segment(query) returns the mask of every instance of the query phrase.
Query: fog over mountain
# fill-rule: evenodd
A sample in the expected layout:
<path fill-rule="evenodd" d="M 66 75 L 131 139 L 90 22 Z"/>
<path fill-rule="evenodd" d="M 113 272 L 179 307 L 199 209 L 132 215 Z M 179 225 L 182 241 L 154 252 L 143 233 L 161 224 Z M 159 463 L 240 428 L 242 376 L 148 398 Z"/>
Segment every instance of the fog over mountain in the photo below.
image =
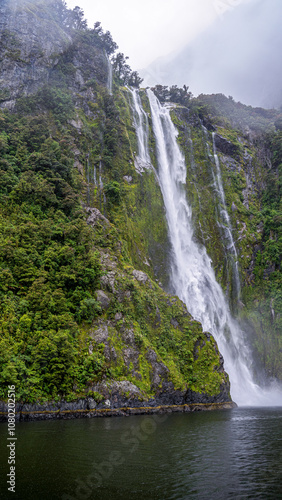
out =
<path fill-rule="evenodd" d="M 160 83 L 167 85 L 176 84 L 180 85 L 187 84 L 195 96 L 201 93 L 223 93 L 227 95 L 232 95 L 234 99 L 253 106 L 272 107 L 280 107 L 282 103 L 282 32 L 281 27 L 282 5 L 281 0 L 252 0 L 248 3 L 240 5 L 236 8 L 228 11 L 218 19 L 204 32 L 178 53 L 158 60 L 139 73 L 145 78 L 145 84 L 150 85 Z"/>

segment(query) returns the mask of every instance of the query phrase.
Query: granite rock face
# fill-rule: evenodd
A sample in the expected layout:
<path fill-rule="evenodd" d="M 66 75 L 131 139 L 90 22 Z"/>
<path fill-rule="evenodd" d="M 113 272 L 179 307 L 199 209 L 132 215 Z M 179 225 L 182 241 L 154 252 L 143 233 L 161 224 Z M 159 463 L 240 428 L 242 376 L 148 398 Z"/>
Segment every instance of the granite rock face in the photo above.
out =
<path fill-rule="evenodd" d="M 67 22 L 60 14 L 52 0 L 39 0 L 31 2 L 27 0 L 0 0 L 0 59 L 1 63 L 0 86 L 0 107 L 10 109 L 14 107 L 16 99 L 21 96 L 33 94 L 56 78 L 58 82 L 61 75 L 62 66 L 68 64 L 69 71 L 68 84 L 74 92 L 87 92 L 84 88 L 85 82 L 94 77 L 100 83 L 106 85 L 108 74 L 108 64 L 106 56 L 102 49 L 90 45 L 86 51 L 86 41 L 82 37 L 78 38 L 77 32 L 70 27 Z"/>
<path fill-rule="evenodd" d="M 215 145 L 217 149 L 218 150 L 224 154 L 234 158 L 237 159 L 238 156 L 240 151 L 237 145 L 235 144 L 218 134 L 214 134 Z"/>

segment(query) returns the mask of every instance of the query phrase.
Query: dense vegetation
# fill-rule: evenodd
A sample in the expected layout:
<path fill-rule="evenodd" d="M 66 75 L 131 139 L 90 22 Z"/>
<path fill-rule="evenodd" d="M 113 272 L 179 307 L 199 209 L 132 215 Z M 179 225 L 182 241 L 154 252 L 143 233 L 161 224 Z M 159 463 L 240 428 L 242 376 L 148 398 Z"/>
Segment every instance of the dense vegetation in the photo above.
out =
<path fill-rule="evenodd" d="M 202 113 L 203 117 L 210 113 L 214 117 L 220 118 L 223 120 L 223 124 L 230 124 L 233 128 L 241 130 L 250 131 L 258 133 L 264 133 L 268 131 L 274 131 L 276 126 L 281 118 L 281 112 L 275 109 L 254 108 L 243 104 L 239 102 L 235 102 L 232 96 L 227 97 L 222 94 L 218 94 L 206 95 L 202 94 L 194 101 L 195 105 Z"/>
<path fill-rule="evenodd" d="M 94 235 L 86 223 L 78 202 L 78 191 L 80 187 L 73 164 L 70 148 L 71 137 L 65 132 L 60 132 L 55 124 L 56 110 L 53 118 L 42 115 L 24 117 L 2 112 L 0 141 L 1 157 L 1 257 L 1 387 L 4 392 L 6 383 L 18 383 L 21 396 L 52 393 L 60 386 L 63 393 L 70 389 L 70 369 L 77 354 L 77 341 L 78 325 L 82 320 L 91 321 L 99 311 L 99 305 L 93 296 L 100 274 L 100 264 L 93 240 Z M 78 363 L 79 376 L 83 383 L 83 364 Z"/>
<path fill-rule="evenodd" d="M 213 342 L 207 342 L 198 324 L 190 320 L 180 301 L 173 300 L 168 310 L 167 297 L 154 283 L 142 288 L 132 276 L 131 261 L 125 249 L 118 250 L 117 233 L 113 226 L 96 225 L 95 230 L 87 224 L 79 202 L 79 195 L 82 189 L 82 177 L 73 166 L 72 139 L 69 128 L 56 121 L 56 112 L 50 103 L 48 118 L 43 114 L 23 117 L 17 114 L 1 113 L 1 290 L 0 294 L 1 320 L 1 366 L 0 377 L 1 397 L 5 398 L 7 384 L 15 383 L 19 399 L 26 401 L 55 398 L 63 395 L 71 399 L 91 393 L 91 386 L 104 377 L 135 382 L 145 394 L 151 394 L 150 367 L 145 355 L 152 346 L 171 371 L 171 377 L 177 387 L 183 388 L 188 381 L 195 390 L 215 393 L 219 391 L 223 375 L 212 369 L 220 366 Z M 112 304 L 106 311 L 97 300 L 96 290 L 100 288 L 100 279 L 106 272 L 101 266 L 101 252 L 105 247 L 113 262 L 118 256 L 120 269 L 118 290 L 129 293 L 130 299 L 115 297 L 111 288 L 107 292 Z M 105 344 L 99 342 L 90 348 L 90 338 L 88 334 L 97 318 L 110 319 L 110 343 L 118 358 L 116 363 L 109 362 L 104 355 Z M 134 329 L 135 344 L 141 353 L 138 366 L 126 366 L 122 356 L 125 345 L 117 331 L 126 326 Z M 108 198 L 108 210 L 120 203 L 118 183 L 114 181 L 105 184 L 105 192 Z M 125 319 L 118 324 L 113 321 L 117 313 Z M 194 359 L 193 352 L 195 343 L 201 344 Z"/>
<path fill-rule="evenodd" d="M 147 262 L 149 240 L 163 243 L 165 222 L 150 219 L 150 213 L 162 217 L 161 197 L 152 172 L 137 178 L 133 163 L 133 152 L 136 148 L 136 137 L 132 126 L 130 100 L 119 84 L 140 85 L 138 73 L 131 71 L 123 55 L 117 54 L 113 60 L 115 75 L 115 99 L 99 81 L 103 79 L 98 65 L 94 78 L 90 78 L 89 58 L 105 53 L 112 54 L 117 48 L 108 32 L 104 33 L 98 22 L 91 31 L 87 29 L 81 10 L 67 11 L 63 2 L 51 2 L 52 10 L 45 8 L 35 12 L 59 23 L 72 33 L 74 43 L 59 56 L 50 74 L 48 85 L 44 84 L 35 92 L 18 98 L 12 111 L 0 111 L 0 212 L 1 216 L 0 247 L 0 397 L 5 399 L 8 384 L 16 384 L 18 401 L 31 401 L 84 397 L 90 394 L 100 401 L 102 396 L 92 388 L 103 380 L 129 380 L 139 388 L 143 398 L 153 395 L 163 381 L 172 381 L 177 389 L 189 387 L 198 392 L 218 394 L 227 376 L 222 372 L 219 354 L 212 338 L 207 339 L 198 323 L 193 321 L 180 301 L 167 295 L 145 275 L 145 282 L 141 283 L 133 276 L 134 264 L 154 277 L 153 269 Z M 74 60 L 80 52 L 81 70 L 87 82 L 78 89 L 74 79 L 77 69 Z M 99 212 L 98 219 L 90 224 L 82 205 L 97 207 L 113 224 Z M 149 356 L 164 368 L 158 383 L 154 382 L 154 369 Z M 107 337 L 102 343 L 94 337 L 101 327 L 107 330 Z M 133 358 L 127 363 L 129 344 L 125 332 L 134 332 L 130 343 Z M 34 3 L 22 2 L 26 9 L 35 8 Z M 115 276 L 115 285 L 111 285 L 112 272 Z"/>

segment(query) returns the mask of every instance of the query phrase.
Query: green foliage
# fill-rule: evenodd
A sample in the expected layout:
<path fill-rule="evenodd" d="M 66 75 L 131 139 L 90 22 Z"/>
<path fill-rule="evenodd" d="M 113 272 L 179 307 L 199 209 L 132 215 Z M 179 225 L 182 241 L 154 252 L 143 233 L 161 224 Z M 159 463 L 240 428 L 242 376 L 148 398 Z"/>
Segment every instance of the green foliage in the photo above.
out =
<path fill-rule="evenodd" d="M 54 117 L 59 121 L 64 122 L 72 116 L 74 108 L 71 93 L 65 89 L 55 88 L 47 85 L 40 89 L 36 94 L 29 96 L 21 97 L 17 100 L 16 109 L 18 113 L 24 115 L 38 111 L 49 110 L 53 113 Z"/>
<path fill-rule="evenodd" d="M 113 41 L 111 33 L 108 31 L 104 32 L 103 30 L 100 22 L 95 22 L 93 31 L 95 34 L 97 39 L 100 42 L 101 46 L 106 52 L 109 55 L 113 54 L 117 49 L 118 48 L 117 44 Z"/>
<path fill-rule="evenodd" d="M 120 185 L 118 182 L 114 181 L 111 181 L 105 185 L 104 190 L 105 193 L 107 198 L 110 202 L 111 203 L 115 205 L 115 204 L 119 204 L 121 199 Z"/>
<path fill-rule="evenodd" d="M 99 376 L 103 364 L 100 356 L 84 354 L 82 360 L 79 342 L 79 325 L 91 323 L 102 311 L 95 298 L 101 272 L 99 254 L 95 247 L 95 235 L 85 221 L 79 206 L 77 195 L 77 174 L 73 169 L 73 159 L 69 145 L 68 132 L 59 130 L 52 119 L 41 115 L 25 117 L 14 114 L 2 113 L 0 119 L 1 174 L 0 222 L 0 330 L 1 341 L 0 374 L 1 397 L 5 399 L 7 385 L 13 381 L 17 383 L 19 399 L 32 401 L 41 398 L 50 398 L 72 392 L 74 383 L 86 378 L 82 373 L 82 366 L 88 378 L 94 373 Z"/>
<path fill-rule="evenodd" d="M 222 94 L 214 94 L 208 95 L 200 94 L 192 103 L 195 108 L 202 109 L 206 118 L 208 115 L 212 120 L 214 122 L 219 120 L 222 125 L 226 125 L 226 122 L 236 129 L 244 130 L 247 126 L 258 133 L 264 133 L 267 131 L 273 131 L 275 122 L 279 114 L 278 110 L 271 109 L 255 108 L 245 105 L 240 102 L 235 102 L 231 96 L 227 97 Z"/>
<path fill-rule="evenodd" d="M 142 83 L 143 79 L 139 77 L 138 71 L 132 71 L 131 67 L 127 64 L 128 56 L 126 56 L 122 53 L 117 53 L 112 59 L 113 69 L 117 78 L 119 83 L 123 85 L 128 85 L 134 87 L 139 88 L 140 84 Z"/>
<path fill-rule="evenodd" d="M 151 89 L 155 94 L 161 103 L 170 102 L 177 103 L 186 107 L 189 105 L 192 93 L 188 91 L 189 86 L 183 85 L 183 88 L 179 88 L 177 85 L 173 85 L 170 87 L 161 85 L 157 85 Z"/>

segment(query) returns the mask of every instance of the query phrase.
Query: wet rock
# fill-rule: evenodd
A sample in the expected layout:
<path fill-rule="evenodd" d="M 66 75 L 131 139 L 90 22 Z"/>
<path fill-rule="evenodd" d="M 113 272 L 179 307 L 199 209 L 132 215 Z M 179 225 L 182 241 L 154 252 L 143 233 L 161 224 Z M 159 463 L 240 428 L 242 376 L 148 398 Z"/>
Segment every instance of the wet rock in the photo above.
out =
<path fill-rule="evenodd" d="M 104 284 L 104 287 L 113 293 L 115 293 L 116 292 L 115 287 L 115 278 L 116 274 L 114 271 L 110 271 L 105 275 L 100 278 L 100 281 L 103 286 Z"/>
<path fill-rule="evenodd" d="M 130 346 L 135 347 L 136 347 L 135 341 L 135 337 L 134 330 L 132 329 L 122 329 L 121 332 L 124 343 Z"/>
<path fill-rule="evenodd" d="M 83 165 L 77 160 L 74 161 L 74 166 L 79 172 L 79 173 L 83 175 Z"/>
<path fill-rule="evenodd" d="M 89 355 L 93 354 L 93 350 L 94 350 L 92 342 L 90 342 L 88 350 L 89 354 Z"/>
<path fill-rule="evenodd" d="M 215 143 L 216 149 L 225 154 L 232 157 L 238 158 L 240 154 L 240 149 L 239 145 L 234 144 L 218 134 L 215 134 L 214 139 L 215 137 Z"/>
<path fill-rule="evenodd" d="M 135 371 L 139 369 L 139 351 L 136 350 L 131 347 L 126 347 L 128 348 L 123 349 L 123 356 L 125 364 L 129 370 L 131 362 L 134 367 Z"/>
<path fill-rule="evenodd" d="M 97 404 L 93 398 L 88 398 L 87 401 L 87 408 L 90 409 L 95 409 L 97 406 Z"/>
<path fill-rule="evenodd" d="M 93 340 L 97 343 L 103 343 L 107 341 L 109 335 L 107 325 L 102 325 L 95 330 L 91 330 L 89 333 L 89 334 Z"/>
<path fill-rule="evenodd" d="M 112 271 L 116 269 L 117 267 L 117 257 L 113 255 L 108 255 L 110 254 L 103 252 L 101 249 L 100 251 L 100 259 L 103 270 Z"/>
<path fill-rule="evenodd" d="M 89 217 L 87 219 L 87 224 L 93 226 L 93 227 L 98 223 L 102 223 L 103 225 L 110 226 L 110 223 L 108 219 L 103 215 L 101 213 L 97 208 L 95 208 L 84 206 L 86 213 L 88 213 Z"/>
<path fill-rule="evenodd" d="M 104 354 L 106 361 L 110 362 L 113 361 L 115 362 L 117 360 L 117 356 L 115 348 L 112 346 L 110 347 L 107 342 L 105 345 L 104 352 Z"/>
<path fill-rule="evenodd" d="M 177 320 L 175 318 L 171 318 L 170 322 L 173 327 L 175 328 L 179 328 L 179 324 Z"/>
<path fill-rule="evenodd" d="M 133 179 L 132 180 L 132 176 L 123 176 L 123 178 L 129 185 L 131 183 Z"/>
<path fill-rule="evenodd" d="M 149 278 L 148 278 L 147 274 L 141 271 L 135 270 L 133 270 L 133 275 L 138 282 L 145 284 Z"/>
<path fill-rule="evenodd" d="M 161 317 L 160 312 L 158 306 L 156 308 L 155 322 L 154 322 L 156 327 L 160 326 L 161 322 Z"/>
<path fill-rule="evenodd" d="M 101 290 L 98 290 L 97 293 L 97 300 L 99 303 L 102 309 L 108 309 L 109 306 L 111 301 L 107 295 L 106 294 L 106 293 Z"/>
<path fill-rule="evenodd" d="M 83 122 L 78 118 L 75 120 L 70 120 L 70 122 L 69 122 L 76 130 L 81 131 L 81 130 L 83 127 Z"/>
<path fill-rule="evenodd" d="M 167 379 L 168 373 L 169 375 L 169 370 L 165 364 L 159 361 L 157 361 L 157 354 L 151 348 L 146 354 L 146 358 L 150 363 L 152 367 L 151 378 L 151 385 L 152 389 L 154 389 L 158 388 L 162 381 Z"/>

